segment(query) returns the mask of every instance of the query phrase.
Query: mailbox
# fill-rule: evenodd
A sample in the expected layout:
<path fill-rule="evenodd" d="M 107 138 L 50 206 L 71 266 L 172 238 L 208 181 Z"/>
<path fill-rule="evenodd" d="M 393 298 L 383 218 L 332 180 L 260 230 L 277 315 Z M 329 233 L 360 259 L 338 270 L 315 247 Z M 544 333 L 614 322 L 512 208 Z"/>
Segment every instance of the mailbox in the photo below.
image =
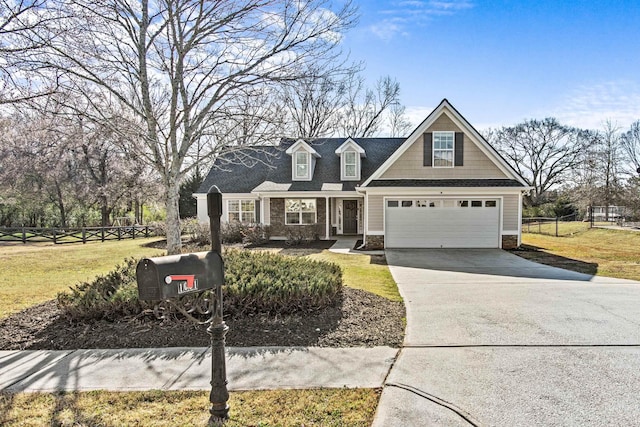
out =
<path fill-rule="evenodd" d="M 136 275 L 140 300 L 155 301 L 178 297 L 186 294 L 199 292 L 223 285 L 224 279 L 224 269 L 222 257 L 219 252 L 203 252 L 141 259 L 137 266 Z"/>

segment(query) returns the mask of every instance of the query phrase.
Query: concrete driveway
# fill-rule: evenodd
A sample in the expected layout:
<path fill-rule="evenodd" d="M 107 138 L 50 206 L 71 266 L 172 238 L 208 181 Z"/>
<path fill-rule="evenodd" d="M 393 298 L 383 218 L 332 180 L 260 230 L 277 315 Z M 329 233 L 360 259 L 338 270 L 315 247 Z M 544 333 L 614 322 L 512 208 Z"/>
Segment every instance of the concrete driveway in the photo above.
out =
<path fill-rule="evenodd" d="M 589 276 L 533 263 L 501 250 L 441 250 L 387 250 L 387 261 L 407 306 L 407 328 L 404 347 L 386 382 L 374 426 L 488 425 L 495 426 L 575 426 L 640 425 L 640 282 Z"/>

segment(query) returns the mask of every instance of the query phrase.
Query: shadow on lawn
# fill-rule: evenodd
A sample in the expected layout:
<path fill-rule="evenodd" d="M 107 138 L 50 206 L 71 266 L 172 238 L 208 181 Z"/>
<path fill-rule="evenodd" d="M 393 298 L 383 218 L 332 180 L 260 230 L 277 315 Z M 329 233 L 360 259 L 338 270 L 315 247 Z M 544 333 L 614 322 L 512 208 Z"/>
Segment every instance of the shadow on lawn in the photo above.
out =
<path fill-rule="evenodd" d="M 598 264 L 586 262 L 579 260 L 564 257 L 550 253 L 543 248 L 532 245 L 523 244 L 519 249 L 511 250 L 510 252 L 528 260 L 547 265 L 594 276 L 598 270 Z"/>

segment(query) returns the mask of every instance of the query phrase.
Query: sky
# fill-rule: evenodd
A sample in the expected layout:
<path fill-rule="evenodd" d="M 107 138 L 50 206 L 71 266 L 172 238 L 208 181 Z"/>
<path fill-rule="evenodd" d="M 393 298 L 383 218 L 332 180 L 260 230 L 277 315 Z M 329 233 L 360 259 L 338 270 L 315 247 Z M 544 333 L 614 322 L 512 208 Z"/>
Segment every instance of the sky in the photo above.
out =
<path fill-rule="evenodd" d="M 400 82 L 402 104 L 406 106 L 409 119 L 415 127 L 445 97 L 477 130 L 514 125 L 528 119 L 555 117 L 563 124 L 599 130 L 607 119 L 624 129 L 640 118 L 640 0 L 579 1 L 565 0 L 512 1 L 502 0 L 353 0 L 359 6 L 360 18 L 358 25 L 346 34 L 343 42 L 352 59 L 366 63 L 365 76 L 369 85 L 373 85 L 378 77 L 388 75 Z"/>

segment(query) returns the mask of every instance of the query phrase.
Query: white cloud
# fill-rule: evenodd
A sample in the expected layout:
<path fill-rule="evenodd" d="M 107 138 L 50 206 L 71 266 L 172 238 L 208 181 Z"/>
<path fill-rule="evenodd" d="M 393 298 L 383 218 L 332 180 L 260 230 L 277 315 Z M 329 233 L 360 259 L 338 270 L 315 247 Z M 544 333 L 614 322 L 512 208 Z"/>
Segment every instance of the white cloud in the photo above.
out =
<path fill-rule="evenodd" d="M 633 81 L 624 80 L 622 81 L 612 81 L 577 87 L 567 94 L 556 108 L 552 109 L 551 114 L 547 114 L 555 117 L 562 123 L 586 129 L 599 129 L 607 119 L 623 128 L 629 127 L 631 123 L 640 119 L 640 83 Z"/>
<path fill-rule="evenodd" d="M 418 24 L 422 24 L 430 20 L 435 16 L 439 16 L 452 15 L 460 11 L 475 7 L 471 0 L 432 0 L 428 1 L 412 0 L 405 0 L 393 2 L 391 7 L 378 12 L 386 17 L 382 20 L 373 24 L 368 27 L 371 32 L 377 37 L 385 41 L 387 41 L 398 35 L 408 35 L 406 28 Z"/>

